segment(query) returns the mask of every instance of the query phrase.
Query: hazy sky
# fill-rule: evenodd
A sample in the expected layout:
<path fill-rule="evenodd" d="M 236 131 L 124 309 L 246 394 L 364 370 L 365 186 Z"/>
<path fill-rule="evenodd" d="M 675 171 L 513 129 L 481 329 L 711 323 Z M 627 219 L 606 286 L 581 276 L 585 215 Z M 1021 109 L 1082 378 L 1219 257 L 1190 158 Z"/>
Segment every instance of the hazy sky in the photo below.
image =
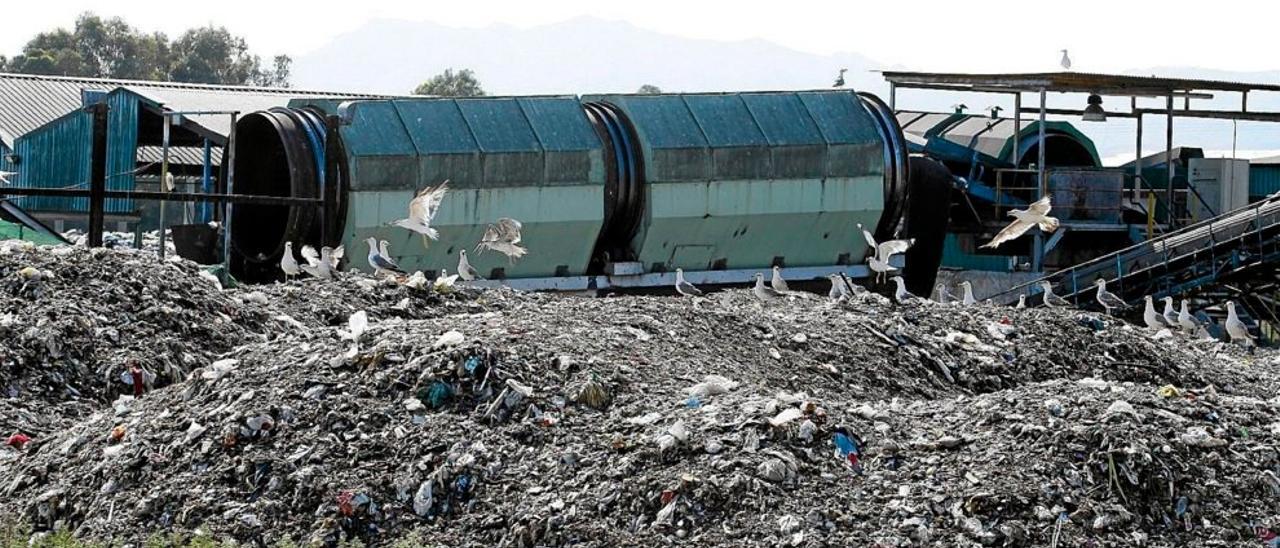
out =
<path fill-rule="evenodd" d="M 763 38 L 800 50 L 817 53 L 858 52 L 886 64 L 917 70 L 1015 71 L 1056 69 L 1059 49 L 1070 48 L 1077 70 L 1112 71 L 1168 65 L 1209 67 L 1233 70 L 1268 70 L 1280 68 L 1280 59 L 1275 59 L 1275 24 L 1280 6 L 1269 2 L 1220 1 L 1194 8 L 1175 2 L 1094 1 L 1052 2 L 985 0 L 966 2 L 922 0 L 911 2 L 804 2 L 699 2 L 687 0 L 608 2 L 603 0 L 479 1 L 382 0 L 289 2 L 224 0 L 210 2 L 46 0 L 39 2 L 6 2 L 0 53 L 13 56 L 33 33 L 59 25 L 70 26 L 78 13 L 91 10 L 103 15 L 120 15 L 143 30 L 160 30 L 173 35 L 191 26 L 216 23 L 246 37 L 254 51 L 266 57 L 275 53 L 304 54 L 372 18 L 391 18 L 466 26 L 505 24 L 528 27 L 584 15 L 626 20 L 645 28 L 689 37 L 725 40 Z"/>

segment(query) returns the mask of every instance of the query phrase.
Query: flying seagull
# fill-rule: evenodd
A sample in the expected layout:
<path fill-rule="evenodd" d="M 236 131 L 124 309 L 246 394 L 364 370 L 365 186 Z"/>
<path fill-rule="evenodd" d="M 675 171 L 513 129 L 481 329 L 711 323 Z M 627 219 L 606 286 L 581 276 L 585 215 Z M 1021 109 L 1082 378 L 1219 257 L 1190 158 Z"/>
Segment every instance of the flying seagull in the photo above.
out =
<path fill-rule="evenodd" d="M 772 266 L 772 277 L 769 285 L 776 291 L 780 293 L 785 293 L 789 292 L 789 288 L 785 280 L 781 274 L 780 267 L 776 266 Z"/>
<path fill-rule="evenodd" d="M 846 68 L 840 68 L 838 76 L 833 85 L 834 88 L 842 88 L 846 85 L 844 76 L 848 69 Z"/>
<path fill-rule="evenodd" d="M 1046 280 L 1043 280 L 1038 283 L 1042 289 L 1042 299 L 1044 306 L 1051 308 L 1059 306 L 1070 306 L 1070 303 L 1066 300 L 1053 294 L 1052 284 Z"/>
<path fill-rule="evenodd" d="M 294 255 L 293 249 L 293 245 L 291 241 L 285 242 L 284 251 L 280 263 L 280 269 L 284 272 L 286 283 L 291 276 L 298 276 L 302 272 Z"/>
<path fill-rule="evenodd" d="M 777 300 L 782 295 L 771 287 L 765 285 L 763 273 L 755 273 L 755 285 L 753 288 L 753 294 L 760 300 L 764 302 L 771 302 Z"/>
<path fill-rule="evenodd" d="M 18 176 L 18 172 L 0 171 L 0 182 L 6 185 L 11 184 L 10 177 Z"/>
<path fill-rule="evenodd" d="M 1178 318 L 1178 314 L 1175 312 L 1173 304 L 1173 297 L 1167 296 L 1163 297 L 1164 307 L 1162 314 L 1162 318 L 1167 326 L 1171 328 L 1177 328 L 1179 325 Z"/>
<path fill-rule="evenodd" d="M 1047 216 L 1051 209 L 1051 197 L 1047 195 L 1032 204 L 1025 210 L 1013 209 L 1006 214 L 1016 219 L 1003 229 L 989 242 L 980 247 L 993 249 L 1004 243 L 1015 239 L 1019 237 L 1032 227 L 1038 225 L 1043 232 L 1052 232 L 1059 227 L 1059 219 Z"/>
<path fill-rule="evenodd" d="M 856 225 L 861 230 L 868 245 L 873 248 L 874 253 L 868 256 L 868 264 L 870 269 L 876 273 L 876 282 L 880 281 L 883 275 L 898 270 L 889 263 L 892 256 L 906 252 L 914 243 L 915 239 L 899 240 L 893 240 L 877 243 L 873 235 L 860 224 Z"/>
<path fill-rule="evenodd" d="M 405 273 L 396 263 L 383 255 L 375 237 L 369 237 L 365 240 L 369 246 L 369 251 L 367 257 L 368 263 L 374 270 L 375 275 L 404 275 Z"/>
<path fill-rule="evenodd" d="M 960 285 L 963 290 L 962 302 L 963 306 L 972 306 L 978 303 L 974 297 L 971 282 L 967 281 L 961 281 Z"/>
<path fill-rule="evenodd" d="M 1145 305 L 1143 317 L 1145 323 L 1147 327 L 1154 330 L 1158 330 L 1166 326 L 1163 317 L 1155 310 L 1152 297 L 1149 295 L 1144 296 Z"/>
<path fill-rule="evenodd" d="M 1069 71 L 1072 67 L 1072 62 L 1068 54 L 1068 49 L 1061 49 L 1062 56 L 1060 62 L 1060 66 L 1065 70 Z"/>
<path fill-rule="evenodd" d="M 1105 278 L 1097 278 L 1094 283 L 1097 288 L 1096 295 L 1096 299 L 1099 304 L 1103 306 L 1108 315 L 1112 315 L 1112 309 L 1124 309 L 1129 306 L 1124 300 L 1114 294 L 1107 291 Z"/>
<path fill-rule="evenodd" d="M 506 217 L 498 219 L 495 223 L 488 225 L 485 233 L 475 249 L 478 253 L 482 253 L 484 249 L 489 249 L 506 255 L 511 263 L 527 254 L 527 248 L 518 245 L 521 241 L 522 222 Z"/>
<path fill-rule="evenodd" d="M 898 303 L 903 304 L 916 298 L 906 289 L 904 280 L 899 276 L 893 276 L 891 279 L 896 285 L 894 297 Z"/>
<path fill-rule="evenodd" d="M 676 270 L 675 289 L 677 293 L 684 296 L 693 297 L 701 296 L 703 292 L 695 286 L 685 280 L 682 268 L 677 268 Z"/>
<path fill-rule="evenodd" d="M 484 278 L 479 273 L 469 262 L 467 257 L 467 253 L 465 249 L 459 250 L 458 275 L 464 281 L 471 281 Z"/>
<path fill-rule="evenodd" d="M 1248 328 L 1239 318 L 1236 312 L 1235 303 L 1229 300 L 1227 303 L 1228 316 L 1225 325 L 1225 329 L 1233 343 L 1239 340 L 1243 340 L 1246 347 L 1254 345 L 1254 338 L 1249 332 Z"/>
<path fill-rule="evenodd" d="M 439 236 L 438 232 L 431 224 L 439 209 L 448 188 L 448 179 L 439 185 L 421 190 L 410 202 L 408 212 L 408 218 L 393 221 L 392 225 L 404 228 L 422 235 L 424 248 L 428 246 L 428 239 L 437 240 Z"/>

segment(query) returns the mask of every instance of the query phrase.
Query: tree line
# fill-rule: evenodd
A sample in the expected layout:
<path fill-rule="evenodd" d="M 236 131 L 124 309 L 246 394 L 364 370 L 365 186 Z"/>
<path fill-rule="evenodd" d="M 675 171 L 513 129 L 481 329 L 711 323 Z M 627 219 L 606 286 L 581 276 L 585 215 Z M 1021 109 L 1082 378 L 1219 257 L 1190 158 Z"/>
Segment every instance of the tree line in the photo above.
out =
<path fill-rule="evenodd" d="M 228 85 L 289 86 L 291 57 L 279 54 L 266 63 L 257 55 L 252 54 L 245 39 L 234 35 L 225 28 L 211 25 L 187 30 L 172 41 L 162 32 L 147 33 L 135 28 L 119 17 L 103 18 L 93 13 L 84 13 L 77 18 L 73 29 L 59 28 L 39 33 L 27 43 L 19 54 L 11 58 L 0 56 L 0 71 L 30 74 L 166 81 Z"/>

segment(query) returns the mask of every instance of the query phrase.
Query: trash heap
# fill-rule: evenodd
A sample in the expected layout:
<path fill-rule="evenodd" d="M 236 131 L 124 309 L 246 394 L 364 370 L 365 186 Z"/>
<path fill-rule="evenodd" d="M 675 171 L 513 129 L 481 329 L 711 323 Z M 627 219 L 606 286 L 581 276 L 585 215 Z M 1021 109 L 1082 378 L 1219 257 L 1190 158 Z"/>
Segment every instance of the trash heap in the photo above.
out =
<path fill-rule="evenodd" d="M 126 253 L 109 260 L 137 260 L 139 279 L 189 284 L 191 303 L 227 303 L 224 347 L 205 343 L 197 364 L 172 383 L 138 396 L 122 395 L 93 406 L 90 414 L 0 453 L 0 517 L 28 525 L 38 534 L 67 529 L 82 537 L 122 541 L 173 532 L 251 543 L 285 540 L 325 546 L 353 539 L 376 545 L 411 536 L 426 544 L 454 546 L 647 545 L 687 542 L 710 545 L 1025 546 L 1255 546 L 1280 530 L 1280 428 L 1276 354 L 1158 333 L 1078 311 L 893 304 L 871 293 L 837 306 L 809 294 L 762 306 L 745 291 L 727 291 L 696 300 L 665 296 L 587 298 L 497 291 L 420 292 L 355 274 L 330 282 L 312 281 L 221 291 L 179 264 L 172 271 Z M 68 277 L 58 265 L 61 292 L 102 278 L 86 269 Z M 0 280 L 35 257 L 0 256 Z M 84 252 L 43 265 L 105 259 Z M 369 327 L 347 318 L 365 310 Z M 95 352 L 76 356 L 93 369 Z M 96 307 L 95 291 L 76 294 Z"/>

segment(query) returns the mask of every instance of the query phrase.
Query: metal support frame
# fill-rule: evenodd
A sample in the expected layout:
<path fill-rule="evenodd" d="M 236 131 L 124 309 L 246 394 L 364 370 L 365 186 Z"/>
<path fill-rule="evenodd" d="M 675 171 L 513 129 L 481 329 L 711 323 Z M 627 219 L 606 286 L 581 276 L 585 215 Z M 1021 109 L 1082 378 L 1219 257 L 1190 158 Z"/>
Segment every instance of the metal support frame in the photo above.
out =
<path fill-rule="evenodd" d="M 1042 87 L 1039 91 L 1038 151 L 1037 166 L 1038 173 L 1037 178 L 1038 195 L 1036 199 L 1041 199 L 1047 194 L 1046 145 L 1046 127 L 1047 89 Z M 1032 272 L 1043 272 L 1044 248 L 1044 237 L 1042 232 L 1036 228 L 1034 236 L 1033 245 Z"/>
<path fill-rule="evenodd" d="M 239 113 L 233 111 L 230 115 L 230 127 L 227 146 L 224 150 L 223 167 L 226 174 L 226 192 L 229 196 L 234 194 L 235 168 L 235 155 L 236 131 Z M 231 201 L 227 201 L 224 206 L 223 227 L 223 268 L 221 274 L 221 283 L 226 284 L 230 277 L 230 271 L 232 220 L 233 205 Z"/>
<path fill-rule="evenodd" d="M 1166 209 L 1167 207 L 1166 224 L 1171 228 L 1175 226 L 1174 203 L 1174 171 L 1173 160 L 1174 124 L 1174 95 L 1169 95 L 1167 99 L 1166 144 L 1166 152 L 1165 150 L 1166 162 L 1167 185 L 1166 192 Z"/>
<path fill-rule="evenodd" d="M 167 182 L 169 174 L 169 153 L 171 138 L 172 117 L 166 113 L 163 117 L 162 144 L 162 154 L 159 189 L 163 193 L 168 193 Z M 166 253 L 166 200 L 162 199 L 159 202 L 159 214 L 158 219 L 159 227 L 159 244 L 157 253 L 160 260 L 164 261 Z"/>
<path fill-rule="evenodd" d="M 101 247 L 103 243 L 103 235 L 105 215 L 106 173 L 107 130 L 109 106 L 105 103 L 97 103 L 89 107 L 92 114 L 92 145 L 89 190 L 86 194 L 89 199 L 89 227 L 88 242 L 90 247 Z M 2 188 L 7 191 L 16 189 Z"/>

